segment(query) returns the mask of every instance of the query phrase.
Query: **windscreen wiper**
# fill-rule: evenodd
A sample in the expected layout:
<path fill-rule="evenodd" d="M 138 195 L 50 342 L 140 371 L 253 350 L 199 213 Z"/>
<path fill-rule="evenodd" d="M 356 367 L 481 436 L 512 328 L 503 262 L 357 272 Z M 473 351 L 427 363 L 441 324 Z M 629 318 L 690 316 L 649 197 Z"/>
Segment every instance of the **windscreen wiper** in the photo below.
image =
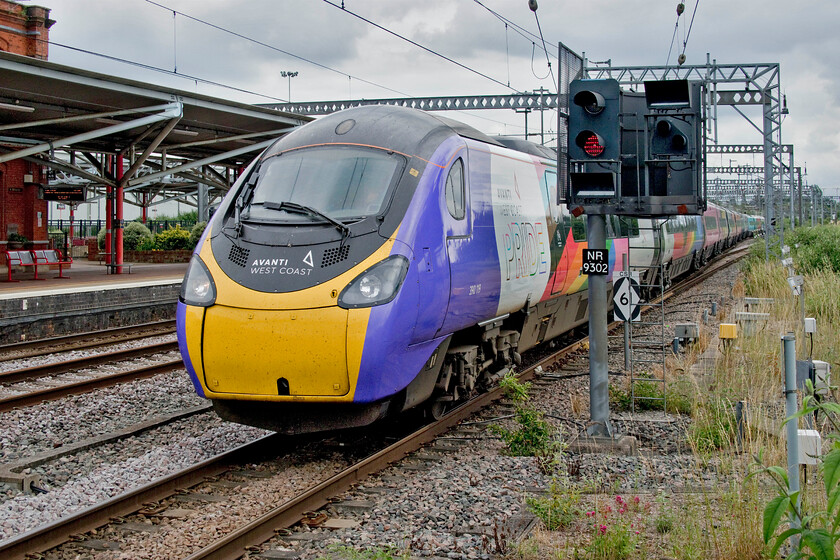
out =
<path fill-rule="evenodd" d="M 247 179 L 246 183 L 240 194 L 234 202 L 234 230 L 236 238 L 241 234 L 242 220 L 242 212 L 250 201 L 253 195 L 254 189 L 259 178 L 259 165 L 257 165 Z"/>
<path fill-rule="evenodd" d="M 288 201 L 279 202 L 265 201 L 263 204 L 265 208 L 276 210 L 285 210 L 291 212 L 302 214 L 308 214 L 312 216 L 318 217 L 323 219 L 335 226 L 342 233 L 342 245 L 350 234 L 350 230 L 347 225 L 331 217 L 325 213 L 312 207 Z"/>

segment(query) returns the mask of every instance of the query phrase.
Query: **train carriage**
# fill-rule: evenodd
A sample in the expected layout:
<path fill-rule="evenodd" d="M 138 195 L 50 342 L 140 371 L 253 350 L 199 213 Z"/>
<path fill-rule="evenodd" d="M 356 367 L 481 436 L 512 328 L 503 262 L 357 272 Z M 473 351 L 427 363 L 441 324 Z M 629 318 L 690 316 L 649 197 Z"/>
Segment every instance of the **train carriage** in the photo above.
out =
<path fill-rule="evenodd" d="M 274 142 L 245 172 L 217 210 L 196 250 L 182 286 L 177 315 L 179 346 L 197 393 L 211 400 L 217 412 L 226 419 L 292 433 L 365 425 L 421 404 L 434 413 L 495 381 L 527 350 L 588 320 L 587 277 L 580 272 L 585 239 L 585 219 L 571 215 L 561 201 L 553 153 L 529 143 L 494 140 L 463 124 L 415 110 L 396 107 L 370 106 L 345 110 L 310 123 Z M 681 217 L 659 239 L 643 220 L 609 218 L 609 280 L 627 255 L 636 267 L 674 260 L 680 270 L 725 238 L 716 225 L 706 229 L 705 245 L 698 218 Z M 724 219 L 720 209 L 712 209 L 715 219 Z"/>

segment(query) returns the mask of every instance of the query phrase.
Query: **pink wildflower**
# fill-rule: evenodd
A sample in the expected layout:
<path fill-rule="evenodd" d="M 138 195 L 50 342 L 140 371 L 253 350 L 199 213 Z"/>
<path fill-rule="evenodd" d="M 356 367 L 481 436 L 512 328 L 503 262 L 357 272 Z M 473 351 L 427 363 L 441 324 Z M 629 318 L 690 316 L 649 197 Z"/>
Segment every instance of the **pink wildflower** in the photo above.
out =
<path fill-rule="evenodd" d="M 617 495 L 616 498 L 616 502 L 621 505 L 622 504 L 624 504 L 624 502 L 623 498 L 619 495 Z"/>
<path fill-rule="evenodd" d="M 605 511 L 607 513 L 612 513 L 612 510 L 610 506 L 606 506 Z"/>
<path fill-rule="evenodd" d="M 600 535 L 604 535 L 606 533 L 607 529 L 606 525 L 600 525 L 599 529 L 599 533 Z"/>
<path fill-rule="evenodd" d="M 594 517 L 596 513 L 595 511 L 588 511 L 590 512 L 586 512 L 586 516 L 589 517 Z"/>
<path fill-rule="evenodd" d="M 640 499 L 639 496 L 635 496 L 633 500 L 635 504 L 639 504 L 640 503 Z"/>

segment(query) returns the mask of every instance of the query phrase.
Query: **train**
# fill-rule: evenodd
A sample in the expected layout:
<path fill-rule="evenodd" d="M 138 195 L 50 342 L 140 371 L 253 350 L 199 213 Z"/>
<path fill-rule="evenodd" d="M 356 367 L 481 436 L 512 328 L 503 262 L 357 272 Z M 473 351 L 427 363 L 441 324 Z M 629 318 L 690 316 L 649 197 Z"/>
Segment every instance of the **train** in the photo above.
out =
<path fill-rule="evenodd" d="M 454 404 L 492 385 L 528 350 L 588 321 L 587 276 L 581 273 L 582 250 L 586 247 L 585 217 L 574 217 L 563 202 L 554 150 L 526 141 L 491 137 L 455 120 L 408 108 L 380 105 L 351 108 L 317 119 L 279 138 L 247 167 L 216 210 L 194 252 L 183 281 L 177 307 L 177 338 L 192 384 L 223 419 L 289 434 L 362 427 L 414 408 L 437 417 Z M 711 204 L 702 216 L 675 216 L 656 228 L 651 220 L 613 216 L 608 217 L 609 283 L 625 257 L 634 268 L 663 263 L 645 282 L 664 284 L 702 265 L 731 244 L 762 230 L 761 220 Z"/>

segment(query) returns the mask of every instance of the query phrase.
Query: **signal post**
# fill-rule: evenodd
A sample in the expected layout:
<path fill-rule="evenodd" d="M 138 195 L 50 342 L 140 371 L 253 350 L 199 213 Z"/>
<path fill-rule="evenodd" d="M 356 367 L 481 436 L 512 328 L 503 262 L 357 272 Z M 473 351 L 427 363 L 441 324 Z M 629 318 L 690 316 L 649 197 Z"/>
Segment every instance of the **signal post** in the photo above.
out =
<path fill-rule="evenodd" d="M 590 357 L 590 421 L 586 430 L 590 436 L 611 439 L 613 435 L 609 417 L 609 390 L 607 351 L 607 296 L 608 252 L 606 248 L 606 214 L 653 218 L 682 214 L 702 214 L 706 207 L 703 177 L 704 162 L 702 135 L 702 95 L 700 83 L 681 80 L 646 82 L 644 94 L 622 91 L 615 79 L 575 80 L 570 84 L 569 129 L 568 151 L 571 167 L 567 205 L 574 216 L 587 215 L 587 244 L 582 272 L 588 274 Z"/>

